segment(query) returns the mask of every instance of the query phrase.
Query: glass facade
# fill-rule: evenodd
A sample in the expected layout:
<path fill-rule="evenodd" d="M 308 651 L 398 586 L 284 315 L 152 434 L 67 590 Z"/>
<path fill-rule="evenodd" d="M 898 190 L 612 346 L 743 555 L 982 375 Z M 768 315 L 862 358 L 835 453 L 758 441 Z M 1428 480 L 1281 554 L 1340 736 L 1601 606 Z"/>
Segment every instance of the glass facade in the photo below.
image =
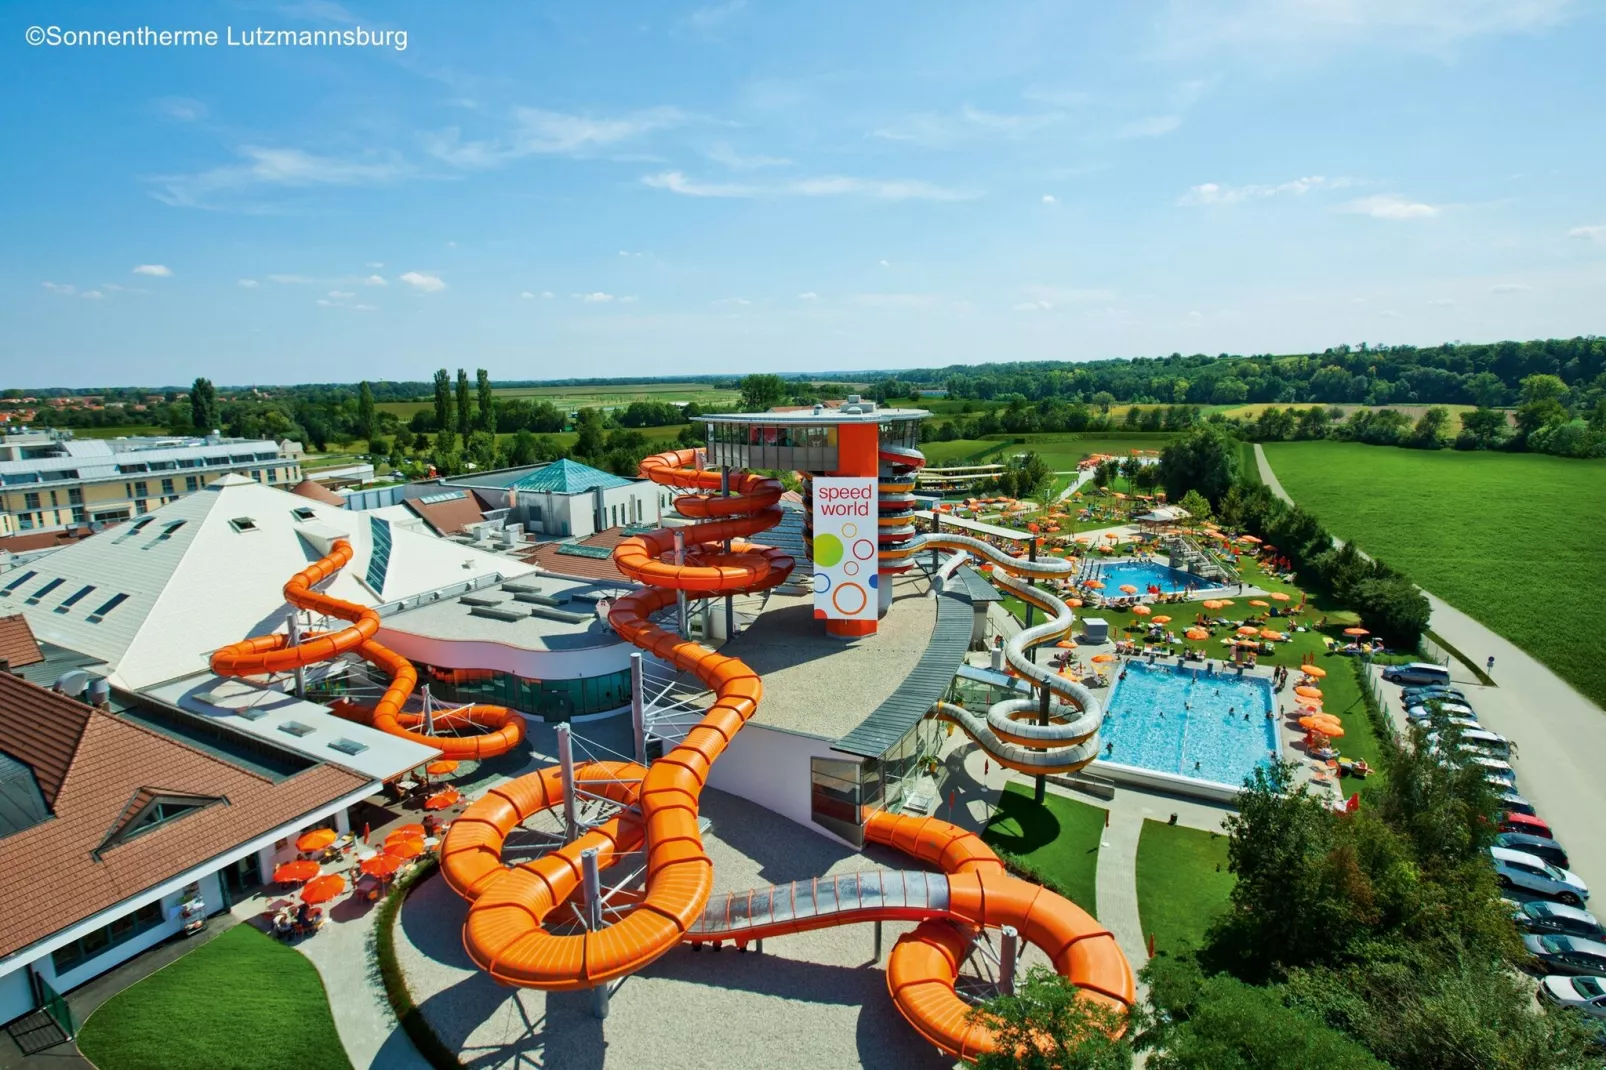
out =
<path fill-rule="evenodd" d="M 915 448 L 919 446 L 919 437 L 920 419 L 905 419 L 882 422 L 879 429 L 879 441 L 884 444 Z"/>
<path fill-rule="evenodd" d="M 631 674 L 628 670 L 582 679 L 542 680 L 486 670 L 459 670 L 438 668 L 419 663 L 420 680 L 429 685 L 432 696 L 448 703 L 480 703 L 505 706 L 550 722 L 568 721 L 571 717 L 610 712 L 629 705 L 631 699 Z"/>
<path fill-rule="evenodd" d="M 707 426 L 708 464 L 715 466 L 729 465 L 734 467 L 825 472 L 835 470 L 838 456 L 838 432 L 834 425 L 777 424 L 773 425 L 710 422 Z"/>
<path fill-rule="evenodd" d="M 946 729 L 934 720 L 921 720 L 879 758 L 852 759 L 811 758 L 811 818 L 818 824 L 858 846 L 863 846 L 863 817 L 876 810 L 902 811 L 909 787 L 926 774 L 934 790 L 940 791 L 945 775 L 945 767 L 939 759 Z"/>

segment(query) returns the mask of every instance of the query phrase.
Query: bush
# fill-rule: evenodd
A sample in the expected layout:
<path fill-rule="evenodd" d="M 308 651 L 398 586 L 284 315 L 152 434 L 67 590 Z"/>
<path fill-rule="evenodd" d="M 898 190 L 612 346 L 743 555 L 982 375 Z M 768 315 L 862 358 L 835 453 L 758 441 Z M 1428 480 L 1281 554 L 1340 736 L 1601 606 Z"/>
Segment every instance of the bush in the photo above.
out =
<path fill-rule="evenodd" d="M 387 999 L 401 1026 L 421 1055 L 437 1070 L 463 1070 L 464 1065 L 453 1051 L 435 1034 L 414 1002 L 395 952 L 394 927 L 399 910 L 412 888 L 438 870 L 438 863 L 430 859 L 394 885 L 377 911 L 373 936 L 373 950 Z"/>
<path fill-rule="evenodd" d="M 1428 625 L 1432 608 L 1426 597 L 1407 578 L 1396 576 L 1382 579 L 1369 579 L 1361 582 L 1355 592 L 1354 603 L 1364 626 L 1393 646 L 1408 650 L 1416 650 Z"/>

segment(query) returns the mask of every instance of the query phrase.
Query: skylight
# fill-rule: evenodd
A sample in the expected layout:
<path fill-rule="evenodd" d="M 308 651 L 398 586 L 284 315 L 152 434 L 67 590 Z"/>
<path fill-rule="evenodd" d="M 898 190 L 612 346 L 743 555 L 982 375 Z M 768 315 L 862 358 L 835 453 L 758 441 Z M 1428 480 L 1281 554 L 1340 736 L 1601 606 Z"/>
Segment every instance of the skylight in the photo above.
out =
<path fill-rule="evenodd" d="M 29 580 L 38 575 L 37 571 L 29 570 L 10 582 L 2 589 L 0 589 L 0 595 L 9 597 L 13 591 Z"/>
<path fill-rule="evenodd" d="M 99 606 L 94 611 L 87 619 L 89 623 L 100 623 L 108 613 L 128 599 L 129 595 L 125 593 L 118 593 Z"/>
<path fill-rule="evenodd" d="M 300 738 L 311 734 L 315 731 L 313 727 L 297 721 L 287 721 L 278 725 L 278 730 Z"/>
<path fill-rule="evenodd" d="M 292 509 L 292 515 L 297 519 L 301 521 L 310 521 L 316 519 L 316 512 L 310 508 L 303 507 Z"/>
<path fill-rule="evenodd" d="M 237 517 L 229 521 L 231 527 L 237 532 L 243 533 L 257 530 L 257 526 L 254 520 L 248 517 Z"/>
<path fill-rule="evenodd" d="M 69 612 L 72 606 L 96 589 L 95 585 L 85 585 L 54 608 L 55 612 L 64 614 Z"/>
<path fill-rule="evenodd" d="M 158 536 L 157 541 L 170 539 L 176 531 L 183 527 L 187 521 L 185 520 L 178 520 L 168 524 Z"/>
<path fill-rule="evenodd" d="M 40 588 L 30 597 L 26 600 L 26 604 L 31 605 L 38 604 L 40 600 L 65 582 L 63 578 L 54 578 Z"/>

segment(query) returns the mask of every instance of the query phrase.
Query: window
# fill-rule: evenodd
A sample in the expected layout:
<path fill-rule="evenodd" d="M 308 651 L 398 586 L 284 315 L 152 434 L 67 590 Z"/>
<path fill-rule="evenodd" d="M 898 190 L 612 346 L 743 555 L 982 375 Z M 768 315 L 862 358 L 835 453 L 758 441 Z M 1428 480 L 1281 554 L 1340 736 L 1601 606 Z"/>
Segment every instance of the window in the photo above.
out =
<path fill-rule="evenodd" d="M 161 480 L 162 495 L 167 496 L 175 495 L 175 484 L 173 478 L 169 477 Z"/>
<path fill-rule="evenodd" d="M 87 519 L 86 510 L 80 506 L 76 506 L 71 509 L 72 522 L 75 524 L 81 524 L 85 523 Z"/>
<path fill-rule="evenodd" d="M 55 578 L 48 582 L 34 593 L 31 597 L 26 600 L 26 604 L 32 605 L 37 604 L 40 600 L 65 582 L 65 580 L 60 578 Z"/>
<path fill-rule="evenodd" d="M 272 468 L 266 470 L 267 474 L 267 481 L 270 485 L 276 483 L 278 474 L 277 469 L 270 469 Z"/>
<path fill-rule="evenodd" d="M 146 500 L 142 499 L 136 502 L 136 514 L 143 516 L 149 512 L 149 506 Z"/>
<path fill-rule="evenodd" d="M 8 596 L 19 587 L 37 575 L 37 571 L 30 570 L 15 579 L 11 580 L 3 589 L 0 589 L 0 595 Z"/>
<path fill-rule="evenodd" d="M 157 537 L 157 541 L 163 541 L 171 538 L 174 533 L 185 525 L 185 519 L 168 523 Z"/>
<path fill-rule="evenodd" d="M 298 521 L 310 521 L 315 519 L 316 515 L 315 511 L 308 507 L 292 508 L 292 514 Z"/>
<path fill-rule="evenodd" d="M 53 489 L 50 493 L 50 500 L 52 508 L 59 506 L 58 492 Z"/>
<path fill-rule="evenodd" d="M 83 492 L 82 488 L 70 488 L 68 491 L 68 500 L 70 505 L 83 505 Z"/>
<path fill-rule="evenodd" d="M 53 965 L 58 975 L 74 968 L 101 952 L 126 942 L 162 924 L 165 915 L 159 900 L 145 905 L 103 927 L 53 952 Z"/>
<path fill-rule="evenodd" d="M 229 520 L 230 526 L 237 532 L 244 533 L 257 530 L 257 526 L 252 518 L 246 517 L 240 517 Z"/>
<path fill-rule="evenodd" d="M 31 530 L 34 526 L 33 514 L 23 513 L 18 515 L 18 525 L 20 530 Z"/>
<path fill-rule="evenodd" d="M 68 613 L 73 606 L 91 592 L 96 589 L 94 585 L 85 585 L 54 608 L 57 613 Z"/>
<path fill-rule="evenodd" d="M 186 491 L 191 492 L 196 491 L 199 486 L 199 481 L 197 476 L 186 476 L 185 481 Z"/>
<path fill-rule="evenodd" d="M 136 481 L 134 484 L 135 497 L 144 498 L 149 496 L 148 481 Z"/>
<path fill-rule="evenodd" d="M 38 510 L 41 506 L 41 496 L 39 492 L 24 492 L 24 508 L 30 510 Z"/>
<path fill-rule="evenodd" d="M 100 623 L 106 615 L 127 600 L 129 596 L 125 593 L 118 593 L 98 607 L 94 611 L 87 619 L 91 623 Z"/>

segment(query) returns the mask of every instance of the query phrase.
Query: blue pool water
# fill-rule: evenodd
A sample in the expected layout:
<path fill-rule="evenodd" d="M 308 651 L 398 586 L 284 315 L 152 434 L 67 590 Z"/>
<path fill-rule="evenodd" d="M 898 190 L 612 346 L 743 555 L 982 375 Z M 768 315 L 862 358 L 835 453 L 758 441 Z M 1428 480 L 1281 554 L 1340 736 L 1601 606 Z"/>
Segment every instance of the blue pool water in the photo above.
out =
<path fill-rule="evenodd" d="M 1101 760 L 1236 786 L 1278 747 L 1276 722 L 1265 717 L 1275 706 L 1269 680 L 1230 673 L 1205 674 L 1202 669 L 1185 669 L 1127 661 L 1124 679 L 1118 679 L 1108 700 L 1105 720 L 1101 732 Z"/>
<path fill-rule="evenodd" d="M 1187 571 L 1179 570 L 1150 560 L 1099 563 L 1096 577 L 1106 584 L 1102 593 L 1107 597 L 1118 597 L 1120 585 L 1131 585 L 1137 587 L 1139 593 L 1146 593 L 1151 585 L 1167 593 L 1185 591 L 1190 584 L 1196 589 L 1208 589 L 1217 586 L 1214 582 Z"/>

